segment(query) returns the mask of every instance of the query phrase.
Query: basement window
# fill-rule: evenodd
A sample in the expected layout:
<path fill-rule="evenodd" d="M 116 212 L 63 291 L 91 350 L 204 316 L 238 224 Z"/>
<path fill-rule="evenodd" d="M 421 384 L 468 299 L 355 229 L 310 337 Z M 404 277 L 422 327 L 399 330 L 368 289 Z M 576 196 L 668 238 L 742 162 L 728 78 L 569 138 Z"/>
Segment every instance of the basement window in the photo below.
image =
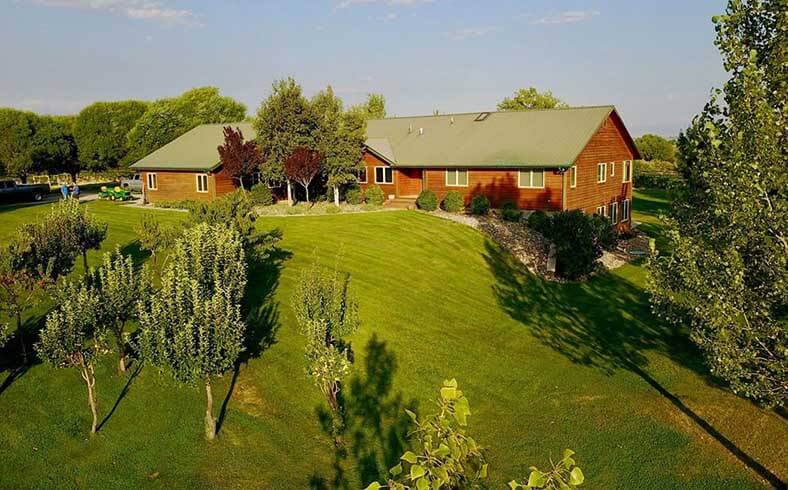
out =
<path fill-rule="evenodd" d="M 446 186 L 451 187 L 467 187 L 468 183 L 468 171 L 461 169 L 446 169 Z"/>
<path fill-rule="evenodd" d="M 391 167 L 386 166 L 386 167 L 381 166 L 379 167 L 375 167 L 375 184 L 393 184 L 393 172 Z"/>
<path fill-rule="evenodd" d="M 208 193 L 208 178 L 207 174 L 196 174 L 196 189 L 198 193 Z"/>
<path fill-rule="evenodd" d="M 625 222 L 630 220 L 630 208 L 631 204 L 629 199 L 624 199 L 622 202 L 622 221 L 626 221 Z"/>
<path fill-rule="evenodd" d="M 596 210 L 595 214 L 599 216 L 606 217 L 607 217 L 607 208 L 605 205 L 601 205 L 596 208 Z"/>

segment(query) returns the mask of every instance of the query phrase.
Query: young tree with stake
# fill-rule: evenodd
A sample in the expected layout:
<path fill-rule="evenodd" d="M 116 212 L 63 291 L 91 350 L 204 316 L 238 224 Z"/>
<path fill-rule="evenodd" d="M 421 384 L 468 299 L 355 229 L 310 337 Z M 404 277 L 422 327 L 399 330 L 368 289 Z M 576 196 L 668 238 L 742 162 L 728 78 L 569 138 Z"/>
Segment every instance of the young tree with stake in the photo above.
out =
<path fill-rule="evenodd" d="M 350 345 L 344 338 L 356 332 L 360 323 L 356 298 L 349 290 L 350 279 L 349 275 L 341 275 L 338 270 L 326 270 L 316 260 L 302 275 L 293 298 L 293 307 L 301 332 L 307 339 L 305 351 L 307 376 L 310 377 L 326 398 L 331 411 L 336 445 L 342 445 L 341 433 L 343 424 L 339 398 L 342 382 L 351 372 Z"/>
<path fill-rule="evenodd" d="M 233 179 L 237 180 L 242 190 L 246 190 L 244 183 L 245 178 L 251 180 L 254 173 L 259 171 L 262 161 L 262 156 L 255 140 L 251 140 L 245 141 L 242 131 L 238 128 L 234 129 L 230 126 L 226 126 L 223 131 L 224 135 L 224 143 L 217 148 L 224 171 L 228 173 Z"/>
<path fill-rule="evenodd" d="M 185 231 L 183 237 L 177 241 L 167 268 L 162 279 L 162 288 L 139 306 L 140 333 L 138 348 L 142 358 L 171 375 L 176 381 L 186 384 L 203 383 L 206 393 L 205 433 L 208 441 L 216 437 L 216 419 L 213 412 L 212 378 L 223 374 L 232 369 L 243 347 L 245 324 L 241 317 L 240 306 L 246 283 L 246 262 L 242 240 L 234 229 L 221 225 L 201 223 Z"/>
<path fill-rule="evenodd" d="M 66 283 L 58 295 L 61 300 L 57 309 L 47 316 L 45 328 L 41 331 L 41 337 L 36 349 L 40 356 L 56 368 L 73 368 L 78 370 L 87 387 L 88 401 L 92 416 L 91 435 L 97 432 L 97 409 L 95 389 L 94 362 L 97 356 L 105 352 L 101 343 L 101 337 L 96 333 L 97 319 L 96 313 L 99 303 L 95 292 L 84 284 Z"/>
<path fill-rule="evenodd" d="M 163 250 L 172 246 L 177 236 L 180 232 L 179 227 L 168 226 L 164 226 L 152 215 L 148 213 L 143 214 L 138 224 L 134 226 L 134 231 L 139 241 L 141 248 L 150 252 L 154 267 L 157 262 L 157 254 Z"/>
<path fill-rule="evenodd" d="M 296 149 L 289 155 L 285 161 L 285 174 L 289 180 L 294 181 L 302 185 L 306 194 L 306 201 L 310 203 L 309 186 L 314 178 L 318 175 L 322 167 L 323 161 L 323 156 L 317 151 L 301 147 Z"/>

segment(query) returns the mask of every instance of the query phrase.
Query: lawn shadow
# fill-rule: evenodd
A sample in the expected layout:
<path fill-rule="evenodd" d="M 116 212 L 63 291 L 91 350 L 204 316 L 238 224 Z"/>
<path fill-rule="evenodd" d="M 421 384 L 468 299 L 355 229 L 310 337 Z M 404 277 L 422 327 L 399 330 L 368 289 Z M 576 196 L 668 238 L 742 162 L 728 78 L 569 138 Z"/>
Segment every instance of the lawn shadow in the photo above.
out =
<path fill-rule="evenodd" d="M 135 363 L 136 365 L 133 371 L 129 377 L 124 387 L 121 391 L 117 399 L 110 410 L 101 421 L 97 427 L 97 431 L 100 431 L 113 415 L 122 400 L 123 400 L 130 390 L 131 386 L 142 370 L 143 364 L 139 363 Z"/>
<path fill-rule="evenodd" d="M 8 338 L 5 346 L 0 349 L 0 372 L 9 372 L 0 385 L 0 395 L 14 383 L 24 376 L 30 368 L 41 363 L 35 351 L 34 346 L 40 330 L 43 326 L 45 315 L 29 317 L 21 326 L 22 334 L 17 330 Z"/>
<path fill-rule="evenodd" d="M 141 244 L 139 240 L 134 240 L 134 241 L 127 243 L 121 247 L 120 252 L 125 256 L 129 256 L 131 257 L 135 268 L 140 268 L 151 256 L 151 252 L 141 248 Z"/>
<path fill-rule="evenodd" d="M 226 419 L 228 406 L 236 385 L 242 365 L 248 364 L 251 360 L 261 357 L 265 351 L 276 343 L 276 333 L 280 327 L 279 306 L 274 297 L 285 262 L 293 256 L 292 252 L 280 248 L 276 244 L 281 237 L 281 233 L 278 229 L 263 235 L 262 240 L 267 242 L 266 252 L 251 262 L 249 269 L 247 286 L 242 306 L 242 313 L 246 319 L 246 332 L 244 342 L 244 349 L 236 362 L 228 390 L 220 408 L 217 424 L 217 434 L 221 429 Z"/>
<path fill-rule="evenodd" d="M 739 448 L 647 373 L 648 359 L 643 352 L 655 351 L 692 370 L 713 387 L 727 389 L 704 366 L 700 352 L 689 340 L 687 332 L 672 326 L 654 316 L 650 311 L 648 295 L 638 286 L 619 276 L 602 274 L 584 283 L 560 283 L 547 281 L 528 272 L 519 261 L 488 240 L 484 258 L 496 280 L 493 291 L 501 307 L 514 319 L 524 325 L 535 338 L 576 364 L 597 369 L 610 376 L 619 369 L 634 373 L 731 452 L 737 459 L 774 485 L 781 483 L 779 478 Z"/>
<path fill-rule="evenodd" d="M 389 469 L 397 464 L 407 445 L 407 435 L 411 427 L 411 421 L 404 409 L 416 411 L 416 402 L 412 400 L 406 402 L 401 392 L 393 393 L 393 382 L 397 367 L 396 355 L 374 334 L 366 346 L 365 371 L 351 378 L 341 393 L 341 401 L 343 422 L 342 433 L 345 447 L 334 447 L 333 476 L 331 480 L 314 473 L 309 480 L 309 488 L 324 489 L 331 488 L 335 489 L 348 488 L 350 484 L 344 471 L 352 457 L 362 488 L 375 481 L 385 480 Z M 320 426 L 333 443 L 333 424 L 328 410 L 322 405 L 315 410 Z"/>

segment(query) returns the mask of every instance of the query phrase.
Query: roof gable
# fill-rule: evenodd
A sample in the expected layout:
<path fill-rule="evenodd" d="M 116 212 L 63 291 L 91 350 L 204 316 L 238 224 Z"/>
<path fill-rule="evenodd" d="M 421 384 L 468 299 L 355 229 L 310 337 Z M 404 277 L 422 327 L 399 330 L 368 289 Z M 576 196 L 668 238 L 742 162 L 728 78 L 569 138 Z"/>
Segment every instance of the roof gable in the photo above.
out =
<path fill-rule="evenodd" d="M 439 167 L 570 167 L 593 135 L 615 109 L 611 106 L 601 106 L 512 112 L 493 112 L 482 118 L 479 113 L 381 119 L 369 121 L 367 131 L 367 145 L 370 150 L 398 166 Z"/>

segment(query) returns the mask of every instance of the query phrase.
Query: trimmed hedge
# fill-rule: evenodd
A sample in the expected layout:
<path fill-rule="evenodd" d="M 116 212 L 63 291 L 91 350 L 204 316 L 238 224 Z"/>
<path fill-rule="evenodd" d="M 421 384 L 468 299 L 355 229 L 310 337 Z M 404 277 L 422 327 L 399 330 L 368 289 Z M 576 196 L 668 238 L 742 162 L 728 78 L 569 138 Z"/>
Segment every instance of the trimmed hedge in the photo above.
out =
<path fill-rule="evenodd" d="M 385 194 L 379 186 L 375 185 L 372 185 L 367 188 L 365 195 L 366 195 L 366 202 L 369 204 L 378 205 L 378 206 L 383 204 L 385 200 Z"/>
<path fill-rule="evenodd" d="M 258 183 L 251 187 L 249 194 L 250 199 L 255 205 L 259 205 L 266 206 L 274 204 L 274 198 L 272 193 L 269 187 L 264 183 Z"/>
<path fill-rule="evenodd" d="M 457 213 L 464 210 L 464 199 L 460 192 L 455 190 L 453 190 L 448 192 L 444 198 L 443 203 L 443 209 L 448 212 L 453 213 Z"/>
<path fill-rule="evenodd" d="M 637 188 L 651 188 L 667 190 L 680 180 L 678 174 L 664 173 L 648 173 L 644 172 L 635 175 L 633 179 L 633 185 Z"/>
<path fill-rule="evenodd" d="M 489 200 L 486 195 L 479 194 L 474 197 L 471 202 L 470 207 L 472 214 L 477 215 L 485 215 L 489 212 L 490 206 Z"/>
<path fill-rule="evenodd" d="M 419 209 L 431 212 L 437 210 L 438 204 L 437 197 L 433 191 L 429 190 L 422 190 L 417 198 L 416 203 Z"/>

